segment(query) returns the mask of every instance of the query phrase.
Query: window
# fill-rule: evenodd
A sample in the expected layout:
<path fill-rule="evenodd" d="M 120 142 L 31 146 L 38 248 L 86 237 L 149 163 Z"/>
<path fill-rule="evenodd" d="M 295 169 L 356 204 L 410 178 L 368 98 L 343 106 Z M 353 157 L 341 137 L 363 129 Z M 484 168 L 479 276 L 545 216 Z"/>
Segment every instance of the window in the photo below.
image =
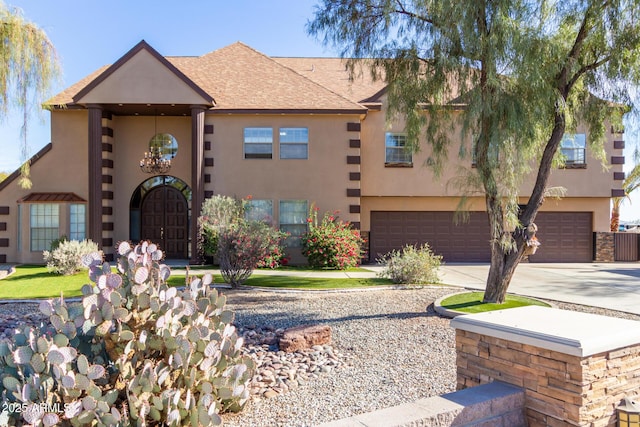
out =
<path fill-rule="evenodd" d="M 560 148 L 565 161 L 565 165 L 569 166 L 574 165 L 586 165 L 585 158 L 586 138 L 586 134 L 565 134 L 561 141 Z"/>
<path fill-rule="evenodd" d="M 306 200 L 286 200 L 284 201 L 280 201 L 279 208 L 279 216 L 280 230 L 289 233 L 290 235 L 286 240 L 285 245 L 291 247 L 301 247 L 301 242 L 300 238 L 307 230 L 308 205 Z"/>
<path fill-rule="evenodd" d="M 85 222 L 86 214 L 85 216 L 86 206 L 83 204 L 71 204 L 69 207 L 70 216 L 69 227 L 70 225 L 69 236 L 69 240 L 76 240 L 80 241 L 86 238 Z"/>
<path fill-rule="evenodd" d="M 158 133 L 150 140 L 149 145 L 149 151 L 152 152 L 159 151 L 162 155 L 163 159 L 170 160 L 176 157 L 178 149 L 178 143 L 176 139 L 173 135 L 166 133 Z"/>
<path fill-rule="evenodd" d="M 273 220 L 273 204 L 272 200 L 251 199 L 246 202 L 245 209 L 245 219 L 252 221 L 262 221 L 271 224 Z"/>
<path fill-rule="evenodd" d="M 244 128 L 244 159 L 272 159 L 273 132 L 272 128 Z"/>
<path fill-rule="evenodd" d="M 55 204 L 32 204 L 30 207 L 30 219 L 31 251 L 38 251 L 49 250 L 51 241 L 55 239 L 59 238 L 59 205 Z"/>
<path fill-rule="evenodd" d="M 385 162 L 386 165 L 412 165 L 412 153 L 410 147 L 407 146 L 406 135 L 390 133 L 385 133 L 385 151 L 386 149 Z"/>
<path fill-rule="evenodd" d="M 279 132 L 280 150 L 280 159 L 308 159 L 308 128 L 280 128 Z"/>

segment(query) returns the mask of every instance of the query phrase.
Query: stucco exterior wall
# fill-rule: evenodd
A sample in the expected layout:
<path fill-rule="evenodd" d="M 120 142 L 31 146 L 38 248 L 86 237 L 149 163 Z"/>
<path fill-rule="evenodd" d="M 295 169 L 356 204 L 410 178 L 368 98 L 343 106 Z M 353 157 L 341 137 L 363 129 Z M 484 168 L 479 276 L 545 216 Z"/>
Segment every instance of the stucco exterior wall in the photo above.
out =
<path fill-rule="evenodd" d="M 349 204 L 359 204 L 359 198 L 347 197 L 347 188 L 360 186 L 349 181 L 349 172 L 355 170 L 353 165 L 348 165 L 346 159 L 349 152 L 349 139 L 354 137 L 353 132 L 347 132 L 347 122 L 359 122 L 359 116 L 283 115 L 255 115 L 249 116 L 209 115 L 205 123 L 214 126 L 214 133 L 205 137 L 212 142 L 211 156 L 214 160 L 214 167 L 205 168 L 205 174 L 211 174 L 211 182 L 205 185 L 205 190 L 220 194 L 242 198 L 250 195 L 255 199 L 269 199 L 273 201 L 274 211 L 274 221 L 278 221 L 278 201 L 283 200 L 305 200 L 316 205 L 322 211 L 339 211 L 342 220 L 359 221 L 359 215 L 349 213 Z M 278 136 L 280 127 L 307 127 L 309 132 L 308 159 L 280 159 Z M 244 127 L 269 127 L 273 129 L 273 146 L 272 159 L 244 159 L 243 137 Z"/>

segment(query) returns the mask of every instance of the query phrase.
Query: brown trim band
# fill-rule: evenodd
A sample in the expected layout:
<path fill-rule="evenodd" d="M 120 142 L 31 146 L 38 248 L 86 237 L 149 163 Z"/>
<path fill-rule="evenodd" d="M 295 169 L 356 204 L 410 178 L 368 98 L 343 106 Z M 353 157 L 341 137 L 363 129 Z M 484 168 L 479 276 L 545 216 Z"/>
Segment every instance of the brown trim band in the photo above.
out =
<path fill-rule="evenodd" d="M 361 206 L 359 205 L 350 205 L 349 208 L 349 213 L 361 213 Z"/>
<path fill-rule="evenodd" d="M 106 215 L 109 216 L 113 215 L 113 207 L 109 206 L 103 206 L 102 209 L 102 215 Z"/>
<path fill-rule="evenodd" d="M 102 113 L 101 118 L 109 120 L 112 120 L 113 116 L 111 112 L 107 110 L 103 110 Z"/>
<path fill-rule="evenodd" d="M 102 136 L 114 137 L 114 132 L 112 128 L 108 127 L 102 127 Z"/>
<path fill-rule="evenodd" d="M 209 174 L 204 174 L 204 182 L 206 183 L 210 183 L 211 181 L 211 175 Z"/>
<path fill-rule="evenodd" d="M 102 152 L 109 152 L 109 153 L 113 152 L 113 145 L 110 143 L 102 143 Z"/>
<path fill-rule="evenodd" d="M 346 192 L 347 197 L 360 197 L 361 195 L 361 190 L 358 188 L 354 189 L 347 189 Z"/>
<path fill-rule="evenodd" d="M 214 134 L 214 125 L 204 125 L 204 134 Z"/>
<path fill-rule="evenodd" d="M 214 158 L 209 157 L 204 159 L 205 160 L 204 165 L 205 163 L 205 167 L 213 167 L 214 165 Z"/>
<path fill-rule="evenodd" d="M 8 206 L 0 206 L 0 215 L 9 215 L 10 213 L 10 207 Z"/>
<path fill-rule="evenodd" d="M 102 246 L 105 247 L 109 247 L 113 246 L 113 239 L 111 238 L 103 238 L 102 241 Z"/>
<path fill-rule="evenodd" d="M 114 192 L 112 191 L 102 191 L 102 199 L 105 200 L 113 200 L 114 196 Z"/>
<path fill-rule="evenodd" d="M 7 229 L 7 223 L 5 222 L 0 222 L 0 231 L 6 231 Z"/>
<path fill-rule="evenodd" d="M 207 151 L 211 150 L 212 143 L 210 142 L 212 141 L 204 141 L 204 150 Z"/>
<path fill-rule="evenodd" d="M 111 168 L 111 170 L 114 166 L 114 163 L 112 159 L 102 159 L 102 167 L 107 168 Z"/>
<path fill-rule="evenodd" d="M 205 191 L 204 193 L 204 197 L 206 198 L 210 198 L 213 197 L 214 193 L 213 191 Z"/>
<path fill-rule="evenodd" d="M 626 195 L 624 190 L 622 189 L 612 189 L 611 192 L 611 197 L 625 197 Z"/>
<path fill-rule="evenodd" d="M 9 247 L 9 238 L 3 238 L 1 239 L 0 240 L 0 247 Z"/>
<path fill-rule="evenodd" d="M 3 255 L 0 255 L 0 263 L 6 263 L 7 261 L 7 256 L 5 254 L 1 254 Z"/>
<path fill-rule="evenodd" d="M 52 149 L 52 143 L 49 143 L 28 160 L 31 166 L 32 166 L 41 158 L 48 152 Z M 0 183 L 0 192 L 6 187 L 13 181 L 20 176 L 20 168 L 18 168 Z"/>
<path fill-rule="evenodd" d="M 349 142 L 349 147 L 352 148 L 361 148 L 361 140 L 359 139 L 350 139 Z"/>
<path fill-rule="evenodd" d="M 352 181 L 360 181 L 361 179 L 361 173 L 359 172 L 350 172 L 349 175 L 349 180 Z"/>
<path fill-rule="evenodd" d="M 112 175 L 102 175 L 102 183 L 105 184 L 111 184 L 113 183 L 113 179 Z"/>
<path fill-rule="evenodd" d="M 361 229 L 361 223 L 358 221 L 354 222 L 351 222 L 350 224 L 352 229 L 359 230 Z"/>
<path fill-rule="evenodd" d="M 114 229 L 114 223 L 112 222 L 103 222 L 102 227 L 102 231 L 113 231 Z"/>
<path fill-rule="evenodd" d="M 359 109 L 214 109 L 216 108 L 207 110 L 207 114 L 228 114 L 232 113 L 239 114 L 329 114 L 333 115 L 338 114 L 351 114 L 355 115 L 366 114 L 367 110 L 365 108 Z"/>
<path fill-rule="evenodd" d="M 623 140 L 615 140 L 614 143 L 614 149 L 624 149 L 625 147 L 625 141 Z"/>

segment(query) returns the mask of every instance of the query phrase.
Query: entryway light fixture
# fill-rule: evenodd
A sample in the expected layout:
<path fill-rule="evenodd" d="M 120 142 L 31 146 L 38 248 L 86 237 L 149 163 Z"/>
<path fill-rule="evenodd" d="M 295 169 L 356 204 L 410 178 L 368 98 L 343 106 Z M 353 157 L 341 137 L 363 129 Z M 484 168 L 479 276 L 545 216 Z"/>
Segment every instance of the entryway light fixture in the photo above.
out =
<path fill-rule="evenodd" d="M 169 158 L 165 158 L 163 147 L 163 138 L 157 138 L 157 113 L 154 117 L 154 135 L 150 144 L 149 151 L 144 153 L 144 157 L 140 161 L 140 168 L 144 173 L 155 174 L 165 174 L 171 169 L 171 161 Z"/>

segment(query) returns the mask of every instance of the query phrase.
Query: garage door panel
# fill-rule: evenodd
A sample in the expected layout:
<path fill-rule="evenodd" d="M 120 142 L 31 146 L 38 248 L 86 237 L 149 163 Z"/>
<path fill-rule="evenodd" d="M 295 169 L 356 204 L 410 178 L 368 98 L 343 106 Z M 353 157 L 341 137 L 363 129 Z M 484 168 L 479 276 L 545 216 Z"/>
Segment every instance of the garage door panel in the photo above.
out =
<path fill-rule="evenodd" d="M 371 215 L 371 228 L 370 239 L 372 260 L 394 249 L 399 249 L 408 244 L 418 244 L 429 243 L 436 254 L 443 255 L 444 260 L 451 262 L 460 261 L 467 262 L 490 261 L 490 249 L 488 243 L 489 228 L 486 214 L 481 212 L 471 213 L 469 222 L 457 224 L 453 221 L 454 212 L 381 212 L 373 211 Z M 390 232 L 391 224 L 393 219 L 394 232 Z M 400 234 L 399 233 L 396 227 L 400 227 Z"/>
<path fill-rule="evenodd" d="M 540 241 L 541 245 L 536 254 L 529 257 L 529 262 L 591 262 L 593 258 L 592 223 L 592 212 L 539 212 L 535 221 L 538 228 L 537 236 Z"/>
<path fill-rule="evenodd" d="M 394 249 L 399 249 L 408 244 L 416 244 L 429 243 L 436 254 L 443 255 L 444 260 L 450 262 L 490 262 L 489 229 L 487 214 L 483 212 L 470 212 L 469 222 L 454 222 L 454 212 L 403 212 L 373 211 L 371 215 L 370 247 L 372 260 Z M 542 244 L 536 255 L 529 257 L 530 262 L 590 262 L 592 258 L 592 214 L 588 212 L 540 212 L 535 220 L 539 230 L 537 234 Z"/>

